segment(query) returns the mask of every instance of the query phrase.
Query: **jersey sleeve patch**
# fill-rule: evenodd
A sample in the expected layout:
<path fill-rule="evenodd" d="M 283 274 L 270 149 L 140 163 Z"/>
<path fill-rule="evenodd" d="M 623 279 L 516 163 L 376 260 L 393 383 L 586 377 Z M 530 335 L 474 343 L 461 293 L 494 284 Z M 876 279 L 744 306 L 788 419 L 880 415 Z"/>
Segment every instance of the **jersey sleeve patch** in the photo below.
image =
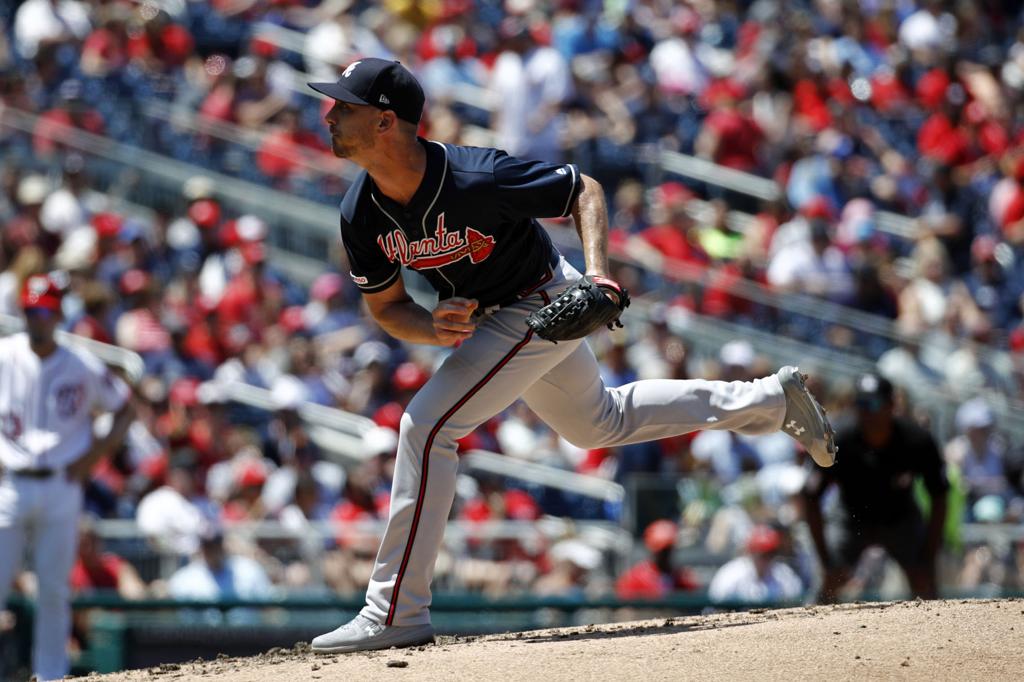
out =
<path fill-rule="evenodd" d="M 366 277 L 350 273 L 353 281 L 362 292 L 367 293 L 376 293 L 384 290 L 391 286 L 398 279 L 401 268 L 396 265 L 392 274 L 381 281 L 373 283 L 371 279 Z"/>

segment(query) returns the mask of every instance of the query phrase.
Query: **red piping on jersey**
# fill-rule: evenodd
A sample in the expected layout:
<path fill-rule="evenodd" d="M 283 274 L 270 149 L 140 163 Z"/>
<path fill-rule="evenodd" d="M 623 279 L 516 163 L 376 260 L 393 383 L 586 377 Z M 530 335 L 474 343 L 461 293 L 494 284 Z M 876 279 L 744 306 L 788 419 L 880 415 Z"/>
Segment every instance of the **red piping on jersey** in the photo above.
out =
<path fill-rule="evenodd" d="M 390 606 L 384 625 L 391 626 L 393 622 L 401 585 L 406 570 L 417 531 L 422 509 L 428 477 L 429 455 L 433 442 L 438 432 L 451 416 L 459 409 L 489 381 L 532 339 L 533 331 L 529 330 L 523 339 L 512 349 L 475 385 L 451 408 L 439 419 L 429 434 L 423 450 L 421 482 L 407 544 L 392 593 Z M 540 292 L 547 303 L 549 299 L 545 292 Z"/>

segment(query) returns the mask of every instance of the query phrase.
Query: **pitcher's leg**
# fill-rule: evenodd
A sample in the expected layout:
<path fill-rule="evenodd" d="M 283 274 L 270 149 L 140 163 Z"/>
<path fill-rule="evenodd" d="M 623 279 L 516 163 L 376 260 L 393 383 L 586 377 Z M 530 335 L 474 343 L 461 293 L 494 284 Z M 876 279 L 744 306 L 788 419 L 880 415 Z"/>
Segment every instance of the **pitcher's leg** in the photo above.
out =
<path fill-rule="evenodd" d="M 441 420 L 443 414 L 427 416 L 412 405 L 402 418 L 399 445 L 394 472 L 388 523 L 377 556 L 374 572 L 367 590 L 367 604 L 361 613 L 373 621 L 387 625 L 394 624 L 396 614 L 401 615 L 400 626 L 429 623 L 429 584 L 454 496 L 458 462 L 455 439 Z"/>
<path fill-rule="evenodd" d="M 571 352 L 574 344 L 554 344 L 534 339 L 531 333 L 523 333 L 522 316 L 510 313 L 507 327 L 500 319 L 479 329 L 475 335 L 447 359 L 410 403 L 402 419 L 389 518 L 367 594 L 367 605 L 361 614 L 370 621 L 386 625 L 408 626 L 429 623 L 430 583 L 453 499 L 458 465 L 456 440 L 513 403 L 524 390 Z"/>
<path fill-rule="evenodd" d="M 729 382 L 701 380 L 643 380 L 615 388 L 605 387 L 599 373 L 598 362 L 585 342 L 523 394 L 523 399 L 542 419 L 567 440 L 581 447 L 598 447 L 627 444 L 674 436 L 700 429 L 719 429 L 751 434 L 769 433 L 781 429 L 786 409 L 783 387 L 776 376 L 745 382 Z"/>

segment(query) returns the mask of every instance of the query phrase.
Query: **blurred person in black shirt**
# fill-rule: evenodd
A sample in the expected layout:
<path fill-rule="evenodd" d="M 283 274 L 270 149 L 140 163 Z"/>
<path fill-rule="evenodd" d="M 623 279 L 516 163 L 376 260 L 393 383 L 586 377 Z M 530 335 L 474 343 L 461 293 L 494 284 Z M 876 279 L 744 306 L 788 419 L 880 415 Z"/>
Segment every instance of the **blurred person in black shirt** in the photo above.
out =
<path fill-rule="evenodd" d="M 834 466 L 828 469 L 816 468 L 809 474 L 804 491 L 807 519 L 824 574 L 820 601 L 836 601 L 839 589 L 850 579 L 863 551 L 873 545 L 881 546 L 900 566 L 905 573 L 913 595 L 924 598 L 937 598 L 936 559 L 940 548 L 946 513 L 946 492 L 949 487 L 939 449 L 930 434 L 909 420 L 895 415 L 892 383 L 876 375 L 864 375 L 857 380 L 856 421 L 838 432 L 837 443 L 841 455 Z M 918 475 L 922 478 L 931 499 L 931 512 L 926 522 L 914 499 L 913 484 Z M 839 493 L 823 506 L 821 501 L 833 483 Z"/>

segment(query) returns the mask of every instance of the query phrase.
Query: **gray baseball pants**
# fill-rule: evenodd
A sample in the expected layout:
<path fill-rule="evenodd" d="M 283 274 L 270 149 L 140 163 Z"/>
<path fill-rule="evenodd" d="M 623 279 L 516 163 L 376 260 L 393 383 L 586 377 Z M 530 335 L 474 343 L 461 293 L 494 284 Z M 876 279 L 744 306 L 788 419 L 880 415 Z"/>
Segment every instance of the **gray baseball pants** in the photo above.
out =
<path fill-rule="evenodd" d="M 482 318 L 474 335 L 451 353 L 408 406 L 401 423 L 389 518 L 361 614 L 384 625 L 412 625 L 430 623 L 430 583 L 454 496 L 458 464 L 456 441 L 521 397 L 555 432 L 582 448 L 609 447 L 675 436 L 702 429 L 722 429 L 748 434 L 769 433 L 780 429 L 786 412 L 783 389 L 775 375 L 745 383 L 698 380 L 644 380 L 613 389 L 603 385 L 595 355 L 583 340 L 554 343 L 535 337 L 525 324 L 527 316 L 581 275 L 562 258 L 551 279 L 540 291 Z"/>

